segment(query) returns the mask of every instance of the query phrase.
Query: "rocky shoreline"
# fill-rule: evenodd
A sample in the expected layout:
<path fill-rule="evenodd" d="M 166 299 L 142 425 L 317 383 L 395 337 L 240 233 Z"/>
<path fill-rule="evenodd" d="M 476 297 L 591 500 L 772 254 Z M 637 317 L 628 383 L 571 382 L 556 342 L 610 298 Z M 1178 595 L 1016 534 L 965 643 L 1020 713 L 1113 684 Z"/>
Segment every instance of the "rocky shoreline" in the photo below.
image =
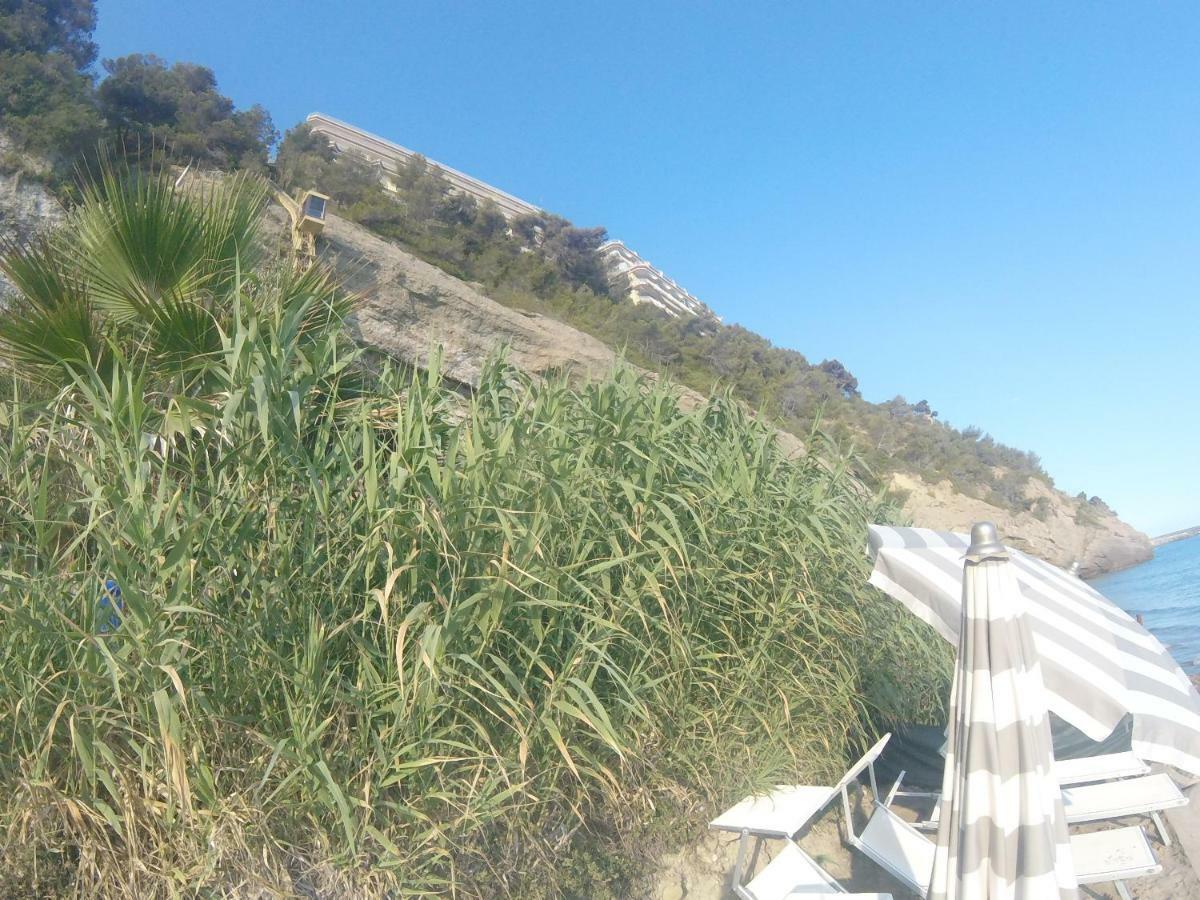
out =
<path fill-rule="evenodd" d="M 1152 539 L 1152 544 L 1156 547 L 1193 537 L 1200 536 L 1200 525 L 1158 536 Z"/>

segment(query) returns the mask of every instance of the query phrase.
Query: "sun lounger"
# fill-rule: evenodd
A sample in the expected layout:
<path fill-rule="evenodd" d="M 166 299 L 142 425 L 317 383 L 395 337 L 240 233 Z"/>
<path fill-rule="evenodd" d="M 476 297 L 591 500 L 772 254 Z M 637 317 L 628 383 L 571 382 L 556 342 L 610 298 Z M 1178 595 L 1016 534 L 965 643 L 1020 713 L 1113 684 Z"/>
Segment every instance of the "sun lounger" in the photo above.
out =
<path fill-rule="evenodd" d="M 1161 814 L 1165 810 L 1187 805 L 1188 799 L 1166 772 L 1125 779 L 1062 788 L 1064 809 L 1069 825 L 1140 815 L 1149 816 L 1154 823 L 1164 846 L 1172 846 L 1171 837 Z M 940 806 L 936 802 L 929 819 L 918 824 L 919 829 L 934 831 L 938 825 Z"/>
<path fill-rule="evenodd" d="M 735 893 L 745 900 L 818 900 L 823 897 L 841 900 L 892 900 L 892 895 L 885 893 L 849 893 L 814 860 L 793 842 L 789 841 L 783 850 L 750 882 L 744 886 L 735 885 Z"/>
<path fill-rule="evenodd" d="M 1166 772 L 1129 779 L 1070 787 L 1062 789 L 1064 808 L 1068 822 L 1073 824 L 1119 818 L 1134 815 L 1149 815 L 1154 822 L 1164 845 L 1171 846 L 1171 838 L 1161 815 L 1161 811 L 1186 805 L 1189 800 Z"/>
<path fill-rule="evenodd" d="M 879 793 L 873 771 L 874 758 L 869 754 L 853 767 L 836 787 L 842 795 L 847 841 L 911 890 L 923 896 L 927 893 L 932 872 L 935 850 L 935 843 L 902 818 L 884 802 L 895 793 L 894 787 L 886 799 Z M 1161 869 L 1140 825 L 1071 836 L 1072 854 L 1079 884 L 1113 882 L 1123 900 L 1130 900 L 1124 880 L 1158 873 Z M 872 788 L 872 812 L 861 833 L 856 833 L 849 791 L 864 769 L 868 771 Z M 1096 786 L 1105 787 L 1129 782 L 1116 782 Z"/>
<path fill-rule="evenodd" d="M 1061 786 L 1104 781 L 1110 781 L 1149 774 L 1151 768 L 1132 751 L 1060 760 L 1056 761 L 1054 768 L 1055 773 Z"/>
<path fill-rule="evenodd" d="M 738 853 L 732 878 L 735 889 L 742 897 L 741 879 L 750 837 L 792 839 L 830 803 L 838 796 L 839 786 L 777 786 L 770 794 L 748 796 L 709 823 L 711 828 L 740 834 Z M 789 852 L 774 870 L 772 877 L 785 881 L 793 868 L 796 887 L 841 891 L 836 882 L 823 873 L 814 879 L 806 877 L 804 859 L 821 873 L 819 866 L 800 851 L 802 856 Z M 886 735 L 867 754 L 872 760 L 880 753 L 891 735 Z M 774 859 L 758 877 L 762 877 L 775 863 Z M 759 891 L 767 891 L 766 881 L 759 884 Z"/>
<path fill-rule="evenodd" d="M 1124 883 L 1126 879 L 1157 874 L 1162 871 L 1141 826 L 1128 826 L 1120 828 L 1071 835 L 1071 851 L 1079 885 L 1113 881 L 1122 900 L 1132 900 Z"/>
<path fill-rule="evenodd" d="M 711 829 L 735 832 L 740 835 L 737 855 L 732 880 L 736 891 L 741 882 L 750 837 L 756 837 L 760 843 L 763 838 L 776 838 L 791 839 L 829 803 L 836 794 L 834 787 L 814 786 L 778 786 L 768 795 L 753 795 L 742 800 L 710 823 Z"/>
<path fill-rule="evenodd" d="M 847 831 L 849 843 L 898 880 L 924 896 L 927 892 L 934 862 L 935 844 L 887 807 L 877 804 L 861 835 L 854 834 L 847 805 Z"/>
<path fill-rule="evenodd" d="M 869 857 L 892 876 L 923 896 L 925 895 L 933 866 L 934 846 L 929 840 L 885 805 L 876 780 L 874 764 L 890 736 L 883 739 L 847 771 L 836 787 L 842 796 L 848 844 Z M 873 811 L 861 834 L 856 833 L 849 795 L 850 786 L 857 781 L 865 769 L 871 786 Z M 887 796 L 892 797 L 896 789 L 895 784 Z"/>

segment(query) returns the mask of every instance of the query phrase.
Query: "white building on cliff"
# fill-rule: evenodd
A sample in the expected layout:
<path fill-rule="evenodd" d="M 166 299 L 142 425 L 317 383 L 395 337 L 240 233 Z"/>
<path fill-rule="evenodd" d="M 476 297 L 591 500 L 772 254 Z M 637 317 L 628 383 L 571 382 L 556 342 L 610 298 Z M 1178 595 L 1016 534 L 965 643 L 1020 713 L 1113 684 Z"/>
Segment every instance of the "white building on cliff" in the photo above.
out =
<path fill-rule="evenodd" d="M 628 286 L 631 300 L 634 304 L 648 303 L 673 316 L 691 315 L 713 317 L 711 310 L 667 276 L 618 240 L 605 242 L 599 249 L 607 265 L 611 281 L 623 279 Z M 325 135 L 338 152 L 352 151 L 380 166 L 385 179 L 419 155 L 414 151 L 324 114 L 314 113 L 307 117 L 307 122 L 314 132 Z M 466 174 L 431 160 L 427 161 L 440 170 L 453 189 L 468 195 L 481 202 L 490 201 L 509 219 L 543 213 L 540 208 Z"/>

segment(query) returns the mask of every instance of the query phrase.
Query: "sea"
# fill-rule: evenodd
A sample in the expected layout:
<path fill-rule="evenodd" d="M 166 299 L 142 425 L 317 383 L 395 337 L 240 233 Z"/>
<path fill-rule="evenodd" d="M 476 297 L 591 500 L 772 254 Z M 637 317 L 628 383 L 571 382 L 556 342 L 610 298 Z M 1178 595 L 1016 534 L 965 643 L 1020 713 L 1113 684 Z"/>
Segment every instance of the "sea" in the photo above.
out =
<path fill-rule="evenodd" d="M 1200 674 L 1200 535 L 1156 547 L 1154 558 L 1137 566 L 1091 580 L 1089 584 L 1130 614 L 1141 614 L 1145 625 L 1168 649 L 1188 675 Z"/>

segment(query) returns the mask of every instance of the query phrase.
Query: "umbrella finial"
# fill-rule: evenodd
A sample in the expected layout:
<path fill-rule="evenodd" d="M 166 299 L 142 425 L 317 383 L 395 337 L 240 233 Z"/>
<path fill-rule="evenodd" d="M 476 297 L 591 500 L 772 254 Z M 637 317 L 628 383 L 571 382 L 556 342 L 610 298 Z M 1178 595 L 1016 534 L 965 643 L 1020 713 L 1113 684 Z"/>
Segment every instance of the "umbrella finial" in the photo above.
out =
<path fill-rule="evenodd" d="M 1068 574 L 1072 575 L 1076 577 L 1081 577 L 1081 565 L 1078 559 L 1072 561 L 1071 565 L 1068 569 Z"/>
<path fill-rule="evenodd" d="M 971 531 L 971 543 L 965 557 L 972 562 L 980 562 L 987 558 L 1007 558 L 1008 556 L 1005 546 L 1000 542 L 996 526 L 992 522 L 983 521 L 973 525 Z"/>

